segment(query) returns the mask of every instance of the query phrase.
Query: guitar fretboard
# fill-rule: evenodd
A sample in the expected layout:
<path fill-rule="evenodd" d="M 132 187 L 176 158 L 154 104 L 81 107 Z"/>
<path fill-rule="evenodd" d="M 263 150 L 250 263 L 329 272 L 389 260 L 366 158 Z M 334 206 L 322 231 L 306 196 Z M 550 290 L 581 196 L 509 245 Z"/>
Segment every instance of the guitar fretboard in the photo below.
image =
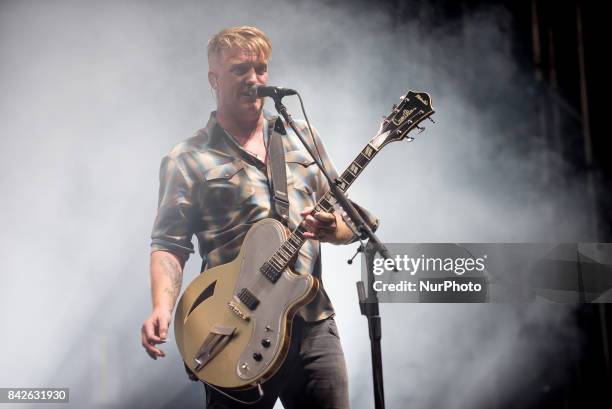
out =
<path fill-rule="evenodd" d="M 288 266 L 291 260 L 295 257 L 306 240 L 303 235 L 307 229 L 300 223 L 291 233 L 288 238 L 275 253 L 260 269 L 262 273 L 273 282 L 276 282 L 282 273 Z M 365 148 L 361 151 L 337 180 L 338 187 L 345 193 L 359 175 L 378 152 L 369 142 Z M 311 214 L 321 211 L 330 213 L 334 211 L 334 206 L 337 202 L 329 189 L 324 196 L 317 202 Z"/>

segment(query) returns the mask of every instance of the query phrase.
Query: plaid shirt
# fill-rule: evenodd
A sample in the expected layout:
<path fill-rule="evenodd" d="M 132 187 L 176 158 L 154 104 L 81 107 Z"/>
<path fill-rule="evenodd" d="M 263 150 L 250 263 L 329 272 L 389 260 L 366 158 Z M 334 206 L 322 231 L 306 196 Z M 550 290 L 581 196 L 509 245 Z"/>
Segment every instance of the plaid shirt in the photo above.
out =
<path fill-rule="evenodd" d="M 174 147 L 161 163 L 158 211 L 152 234 L 152 251 L 163 250 L 171 252 L 186 260 L 194 252 L 191 240 L 194 233 L 198 238 L 199 252 L 208 268 L 230 262 L 237 256 L 246 233 L 253 224 L 267 217 L 273 217 L 271 193 L 269 186 L 269 167 L 244 149 L 228 134 L 219 125 L 213 112 L 206 127 L 190 138 Z M 287 136 L 282 136 L 287 170 L 287 190 L 289 197 L 289 226 L 292 230 L 303 220 L 299 213 L 308 206 L 313 206 L 328 191 L 328 184 L 311 157 L 291 129 L 287 129 Z M 312 274 L 321 281 L 320 254 L 320 242 L 313 240 L 305 240 L 293 269 L 298 272 Z M 321 282 L 320 290 L 314 300 L 298 313 L 308 321 L 314 321 L 326 318 L 333 314 L 333 308 Z M 266 135 L 283 131 L 284 123 L 277 117 L 264 112 L 268 127 Z M 338 176 L 315 130 L 316 144 L 326 168 L 330 170 L 332 179 Z M 304 122 L 296 122 L 297 126 L 312 148 L 312 139 Z M 368 219 L 373 220 L 367 212 Z"/>

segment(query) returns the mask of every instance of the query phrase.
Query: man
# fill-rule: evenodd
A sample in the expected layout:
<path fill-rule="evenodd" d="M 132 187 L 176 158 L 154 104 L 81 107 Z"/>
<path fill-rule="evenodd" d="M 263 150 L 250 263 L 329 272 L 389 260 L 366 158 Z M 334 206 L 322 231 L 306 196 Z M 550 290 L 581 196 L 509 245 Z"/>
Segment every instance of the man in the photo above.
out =
<path fill-rule="evenodd" d="M 307 241 L 302 248 L 294 265 L 294 270 L 320 277 L 319 241 L 340 244 L 354 240 L 352 231 L 338 212 L 309 215 L 315 203 L 327 190 L 327 183 L 310 157 L 291 130 L 285 131 L 282 120 L 263 111 L 263 100 L 251 96 L 248 91 L 252 86 L 266 84 L 268 77 L 268 62 L 271 52 L 271 42 L 263 32 L 253 27 L 236 27 L 220 31 L 208 43 L 209 81 L 217 99 L 217 111 L 212 113 L 207 126 L 193 137 L 179 144 L 163 159 L 160 174 L 159 208 L 152 235 L 151 276 L 153 311 L 142 327 L 141 334 L 143 347 L 153 360 L 166 355 L 156 346 L 166 340 L 173 309 L 181 288 L 183 267 L 193 248 L 191 240 L 193 234 L 197 234 L 200 253 L 208 268 L 229 262 L 236 257 L 246 233 L 255 222 L 274 215 L 270 192 L 270 174 L 267 145 L 271 135 L 276 132 L 282 133 L 287 169 L 287 190 L 289 197 L 289 227 L 293 228 L 300 223 L 305 223 Z M 310 407 L 348 407 L 347 375 L 344 359 L 333 317 L 333 308 L 322 286 L 314 300 L 298 312 L 294 321 L 291 346 L 286 360 L 275 376 L 264 384 L 265 398 L 248 408 L 271 408 L 279 395 L 285 408 Z M 211 388 L 207 388 L 207 407 L 241 407 L 239 403 L 228 398 Z M 314 135 L 322 160 L 328 169 L 333 169 L 318 136 Z M 311 144 L 313 139 L 303 125 L 298 125 Z"/>

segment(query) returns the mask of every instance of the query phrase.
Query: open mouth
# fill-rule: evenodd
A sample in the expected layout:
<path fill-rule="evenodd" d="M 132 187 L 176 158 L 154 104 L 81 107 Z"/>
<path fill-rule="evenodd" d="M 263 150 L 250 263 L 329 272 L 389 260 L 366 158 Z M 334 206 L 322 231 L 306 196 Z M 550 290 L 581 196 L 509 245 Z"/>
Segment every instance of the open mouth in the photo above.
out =
<path fill-rule="evenodd" d="M 247 93 L 242 93 L 241 96 L 242 101 L 245 103 L 251 104 L 256 102 L 257 100 L 258 99 L 254 96 L 250 95 Z"/>
<path fill-rule="evenodd" d="M 254 99 L 256 98 L 255 92 L 253 87 L 246 87 L 240 94 L 241 96 L 250 97 Z"/>

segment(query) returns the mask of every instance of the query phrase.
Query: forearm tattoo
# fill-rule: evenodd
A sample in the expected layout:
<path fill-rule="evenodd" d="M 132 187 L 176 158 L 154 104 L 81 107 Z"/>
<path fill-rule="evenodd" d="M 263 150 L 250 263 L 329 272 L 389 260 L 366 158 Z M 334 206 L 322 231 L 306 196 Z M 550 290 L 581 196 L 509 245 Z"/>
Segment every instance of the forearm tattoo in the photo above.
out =
<path fill-rule="evenodd" d="M 173 301 L 175 301 L 179 294 L 182 283 L 182 270 L 180 264 L 173 258 L 168 256 L 164 256 L 160 261 L 163 273 L 170 278 L 172 284 L 172 288 L 165 288 L 163 291 L 172 297 Z"/>

